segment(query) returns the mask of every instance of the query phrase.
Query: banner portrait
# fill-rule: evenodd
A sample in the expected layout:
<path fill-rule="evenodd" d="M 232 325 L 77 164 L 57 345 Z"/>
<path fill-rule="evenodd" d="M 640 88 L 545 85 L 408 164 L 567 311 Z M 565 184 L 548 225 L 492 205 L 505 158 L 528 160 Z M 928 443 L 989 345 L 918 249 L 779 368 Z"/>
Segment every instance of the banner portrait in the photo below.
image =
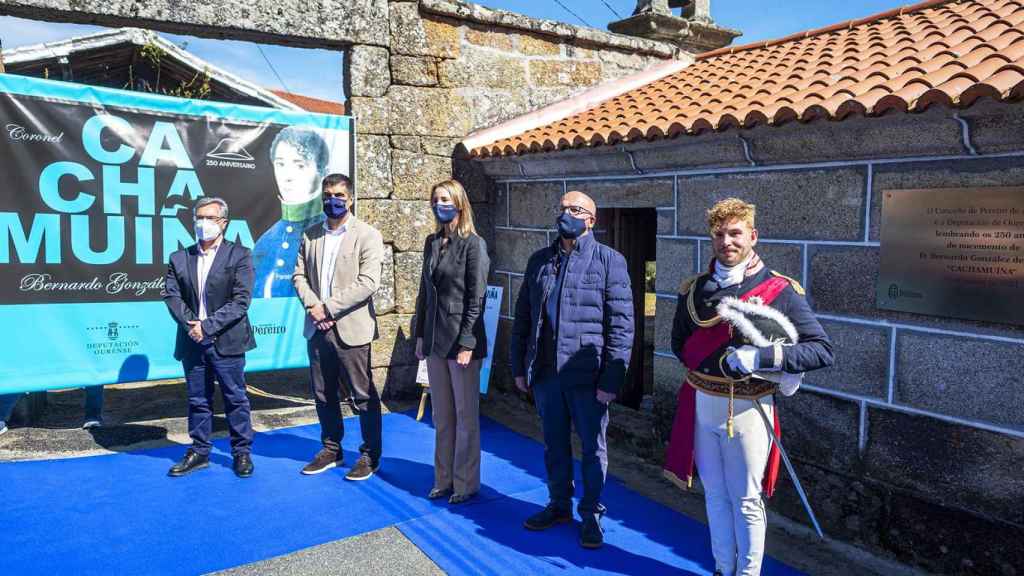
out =
<path fill-rule="evenodd" d="M 354 178 L 354 126 L 347 117 L 184 99 L 0 74 L 0 325 L 6 333 L 0 351 L 0 393 L 180 377 L 183 369 L 172 357 L 176 327 L 160 297 L 169 254 L 196 242 L 191 208 L 201 196 L 221 196 L 230 207 L 225 238 L 252 249 L 256 278 L 249 314 L 258 347 L 247 355 L 247 369 L 266 370 L 306 366 L 302 308 L 292 289 L 291 278 L 303 229 L 323 222 L 319 183 L 327 173 L 342 173 Z"/>

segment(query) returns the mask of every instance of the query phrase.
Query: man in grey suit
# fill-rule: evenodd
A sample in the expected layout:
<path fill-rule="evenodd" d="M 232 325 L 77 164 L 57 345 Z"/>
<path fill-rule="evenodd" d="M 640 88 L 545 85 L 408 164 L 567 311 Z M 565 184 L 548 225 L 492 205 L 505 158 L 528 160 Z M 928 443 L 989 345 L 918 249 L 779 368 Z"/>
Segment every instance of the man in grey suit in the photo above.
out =
<path fill-rule="evenodd" d="M 352 188 L 350 178 L 340 174 L 331 174 L 323 179 L 322 185 L 325 222 L 311 226 L 304 232 L 292 280 L 298 296 L 307 311 L 304 334 L 308 340 L 311 375 L 323 447 L 311 462 L 301 470 L 303 474 L 318 474 L 343 463 L 341 444 L 344 430 L 340 404 L 342 391 L 353 398 L 359 417 L 363 442 L 360 448 L 361 455 L 345 477 L 350 480 L 367 480 L 378 470 L 381 454 L 381 405 L 379 395 L 373 383 L 370 363 L 371 343 L 378 335 L 372 297 L 380 285 L 384 247 L 380 232 L 351 214 Z"/>

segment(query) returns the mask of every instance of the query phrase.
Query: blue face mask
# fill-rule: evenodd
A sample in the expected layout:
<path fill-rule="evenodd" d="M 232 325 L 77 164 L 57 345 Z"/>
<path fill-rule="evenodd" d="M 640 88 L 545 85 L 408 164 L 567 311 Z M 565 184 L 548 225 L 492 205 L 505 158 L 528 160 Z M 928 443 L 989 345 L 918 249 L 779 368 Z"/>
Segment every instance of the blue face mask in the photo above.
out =
<path fill-rule="evenodd" d="M 333 219 L 339 219 L 344 217 L 348 212 L 347 202 L 341 198 L 335 197 L 330 197 L 324 196 L 323 210 L 327 217 Z"/>
<path fill-rule="evenodd" d="M 587 229 L 586 221 L 583 219 L 576 218 L 564 210 L 557 220 L 558 229 L 561 237 L 568 239 L 575 239 L 582 235 Z"/>
<path fill-rule="evenodd" d="M 433 207 L 433 211 L 437 221 L 443 224 L 451 223 L 459 213 L 459 209 L 453 204 L 435 204 Z"/>

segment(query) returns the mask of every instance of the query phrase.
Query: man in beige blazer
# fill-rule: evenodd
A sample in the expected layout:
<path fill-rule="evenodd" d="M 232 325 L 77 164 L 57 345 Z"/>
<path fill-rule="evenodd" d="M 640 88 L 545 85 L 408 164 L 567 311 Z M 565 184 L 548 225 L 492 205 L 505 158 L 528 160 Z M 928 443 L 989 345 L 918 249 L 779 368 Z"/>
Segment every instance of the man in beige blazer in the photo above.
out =
<path fill-rule="evenodd" d="M 323 179 L 322 185 L 325 222 L 308 227 L 303 235 L 292 280 L 298 296 L 307 312 L 304 333 L 308 341 L 311 375 L 323 447 L 310 463 L 301 470 L 303 474 L 318 474 L 343 463 L 341 443 L 344 432 L 340 403 L 342 393 L 353 398 L 359 417 L 363 441 L 359 458 L 346 475 L 346 479 L 358 481 L 370 478 L 378 470 L 381 454 L 381 402 L 372 380 L 370 357 L 371 343 L 378 335 L 372 297 L 379 287 L 384 254 L 381 232 L 351 214 L 352 188 L 350 178 L 340 174 L 331 174 Z"/>

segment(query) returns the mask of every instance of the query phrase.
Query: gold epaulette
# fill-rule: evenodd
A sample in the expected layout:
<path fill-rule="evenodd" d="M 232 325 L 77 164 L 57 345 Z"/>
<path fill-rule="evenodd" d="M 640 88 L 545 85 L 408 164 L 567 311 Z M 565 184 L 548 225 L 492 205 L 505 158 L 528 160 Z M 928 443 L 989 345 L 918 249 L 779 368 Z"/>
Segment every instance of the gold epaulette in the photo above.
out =
<path fill-rule="evenodd" d="M 774 276 L 783 278 L 789 281 L 794 291 L 799 295 L 805 295 L 805 291 L 801 285 L 798 281 L 792 278 L 782 274 L 776 271 L 772 270 L 771 273 Z"/>
<path fill-rule="evenodd" d="M 686 295 L 695 282 L 701 275 L 697 274 L 685 279 L 681 282 L 678 293 L 681 295 Z"/>

